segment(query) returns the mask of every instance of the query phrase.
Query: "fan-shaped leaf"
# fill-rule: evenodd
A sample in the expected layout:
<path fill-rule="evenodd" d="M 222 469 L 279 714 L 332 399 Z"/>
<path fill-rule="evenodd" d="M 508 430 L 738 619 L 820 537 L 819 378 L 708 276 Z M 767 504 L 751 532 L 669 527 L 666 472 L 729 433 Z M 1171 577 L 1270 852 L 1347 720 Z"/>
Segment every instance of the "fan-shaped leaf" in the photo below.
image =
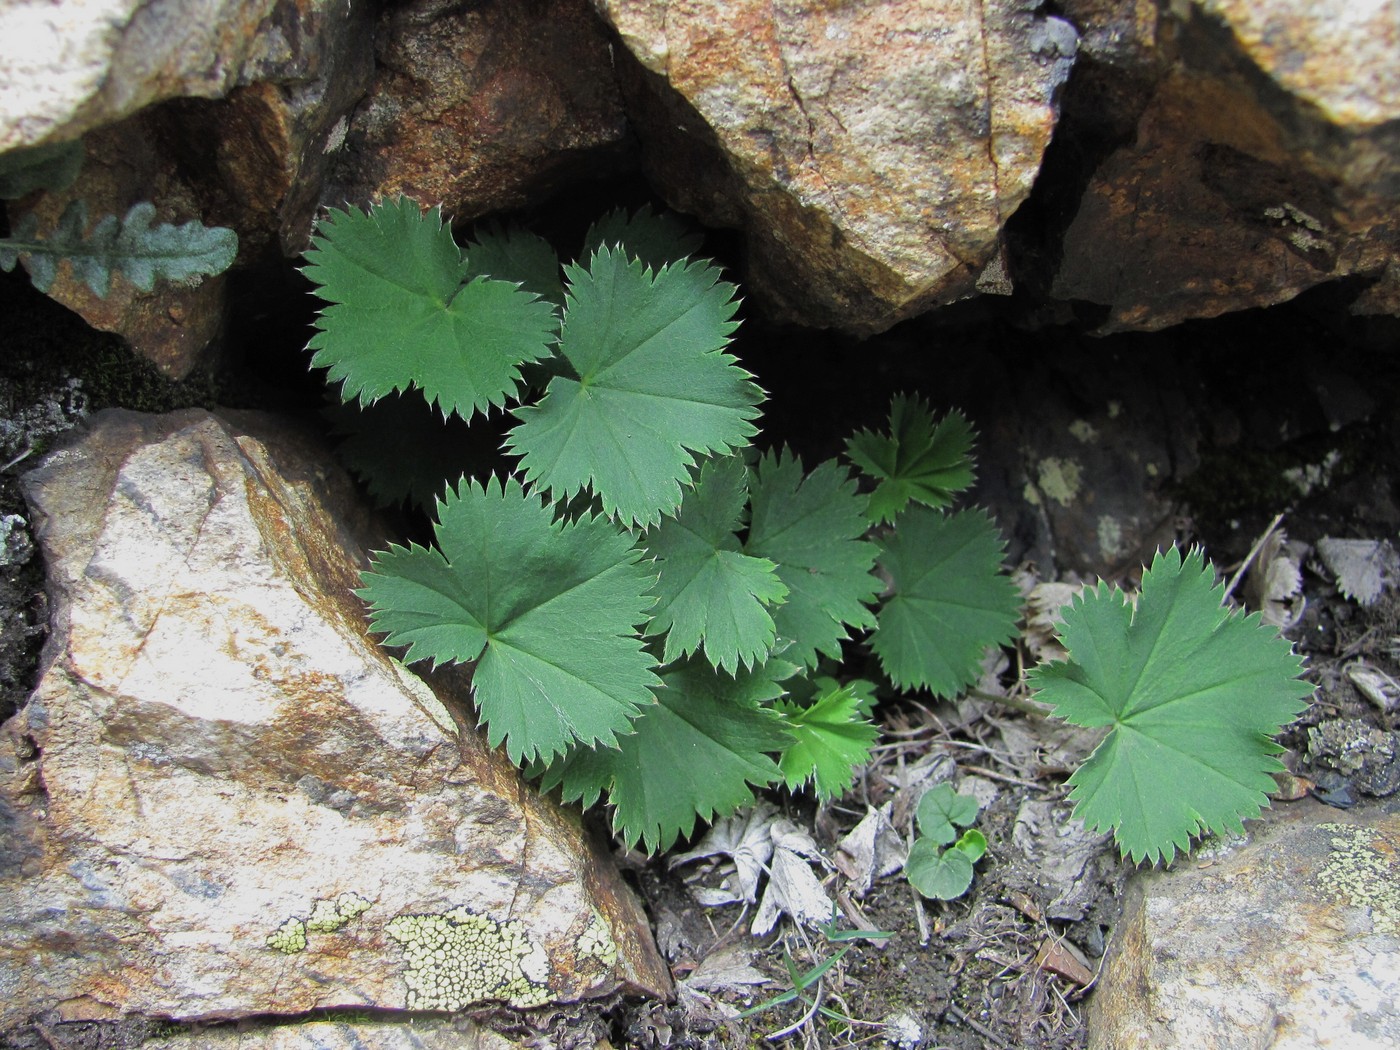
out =
<path fill-rule="evenodd" d="M 867 512 L 872 523 L 891 522 L 911 500 L 937 509 L 949 505 L 953 494 L 969 487 L 974 479 L 971 451 L 973 435 L 966 418 L 952 411 L 935 426 L 930 408 L 920 398 L 898 395 L 892 400 L 889 436 L 862 430 L 847 442 L 847 454 L 860 469 L 879 482 L 871 496 Z"/>
<path fill-rule="evenodd" d="M 633 724 L 634 734 L 620 739 L 618 751 L 578 749 L 543 772 L 542 789 L 562 788 L 562 798 L 590 804 L 606 789 L 615 808 L 613 828 L 630 847 L 640 840 L 651 854 L 669 848 L 679 837 L 691 835 L 698 819 L 709 821 L 732 813 L 753 799 L 752 787 L 774 783 L 782 776 L 771 754 L 781 751 L 793 740 L 780 715 L 758 703 L 782 695 L 776 679 L 796 669 L 788 665 L 766 666 L 730 677 L 699 661 L 690 661 L 664 674 L 665 688 L 657 693 L 658 704 L 643 711 Z"/>
<path fill-rule="evenodd" d="M 601 247 L 620 248 L 631 258 L 654 270 L 683 260 L 700 250 L 704 238 L 689 228 L 679 216 L 669 213 L 655 213 L 649 204 L 630 214 L 623 208 L 614 209 L 592 224 L 585 235 L 582 256 L 586 258 Z"/>
<path fill-rule="evenodd" d="M 519 284 L 527 291 L 562 309 L 564 301 L 564 291 L 558 255 L 548 241 L 538 235 L 514 226 L 503 226 L 492 221 L 474 232 L 466 248 L 466 268 L 467 280 L 481 277 Z"/>
<path fill-rule="evenodd" d="M 492 479 L 483 487 L 465 480 L 438 503 L 437 548 L 395 546 L 375 555 L 359 595 L 371 604 L 371 628 L 386 634 L 385 645 L 408 645 L 405 661 L 476 662 L 472 690 L 492 747 L 504 742 L 512 761 L 550 759 L 576 742 L 612 748 L 660 684 L 633 628 L 646 618 L 651 578 L 629 536 L 602 518 L 584 517 L 575 522 L 557 522 L 538 498 L 524 494 L 518 481 Z"/>
<path fill-rule="evenodd" d="M 509 434 L 506 445 L 520 456 L 525 479 L 561 500 L 589 486 L 601 497 L 605 511 L 628 525 L 648 525 L 677 510 L 695 453 L 727 453 L 743 445 L 756 433 L 753 423 L 763 394 L 731 355 L 722 352 L 735 328 L 735 287 L 719 281 L 719 270 L 702 263 L 667 266 L 654 273 L 619 250 L 602 248 L 591 257 L 588 268 L 566 267 L 569 291 L 559 348 L 579 378 L 554 377 L 540 403 L 515 410 L 521 422 Z"/>
<path fill-rule="evenodd" d="M 826 693 L 809 706 L 781 703 L 774 707 L 785 719 L 796 740 L 783 754 L 780 762 L 785 784 L 794 790 L 811 779 L 821 799 L 837 798 L 853 784 L 856 768 L 869 761 L 870 751 L 878 736 L 878 729 L 863 716 L 858 698 L 848 685 Z"/>
<path fill-rule="evenodd" d="M 741 526 L 747 497 L 747 471 L 739 457 L 708 460 L 702 463 L 695 486 L 686 494 L 676 519 L 666 519 L 646 535 L 646 549 L 655 557 L 660 574 L 657 585 L 658 605 L 645 634 L 665 634 L 663 662 L 669 663 L 702 647 L 710 663 L 733 674 L 741 663 L 747 668 L 764 661 L 774 642 L 774 622 L 767 607 L 785 600 L 787 589 L 777 577 L 773 562 L 743 554 L 735 530 Z"/>
<path fill-rule="evenodd" d="M 342 399 L 371 403 L 392 392 L 418 387 L 431 403 L 467 418 L 504 403 L 520 380 L 520 366 L 548 355 L 557 328 L 553 306 L 509 282 L 470 277 L 471 270 L 436 208 L 425 217 L 413 201 L 401 198 L 375 205 L 369 213 L 333 210 L 318 226 L 304 273 L 318 286 L 315 292 L 329 303 L 317 319 L 318 332 L 311 341 L 313 367 L 328 367 L 328 382 L 342 382 Z"/>
<path fill-rule="evenodd" d="M 880 563 L 892 579 L 894 592 L 881 608 L 872 646 L 888 676 L 903 689 L 927 688 L 937 696 L 952 696 L 977 678 L 984 649 L 1007 642 L 1014 634 L 1020 607 L 1019 593 L 1000 569 L 1004 543 L 990 519 L 982 511 L 964 511 L 949 515 L 922 507 L 912 507 L 901 517 L 897 530 L 881 539 Z"/>
<path fill-rule="evenodd" d="M 1153 862 L 1189 849 L 1192 834 L 1242 830 L 1242 818 L 1257 817 L 1274 785 L 1269 773 L 1282 768 L 1270 737 L 1302 711 L 1313 687 L 1298 679 L 1302 663 L 1276 631 L 1261 625 L 1258 615 L 1241 616 L 1222 606 L 1223 592 L 1198 549 L 1183 557 L 1175 548 L 1155 556 L 1134 609 L 1117 590 L 1100 583 L 1065 609 L 1061 634 L 1070 660 L 1035 668 L 1028 677 L 1040 700 L 1053 704 L 1057 716 L 1082 726 L 1114 728 L 1070 779 L 1076 815 L 1090 828 L 1113 831 L 1124 855 Z"/>
<path fill-rule="evenodd" d="M 794 644 L 785 657 L 812 666 L 820 653 L 837 658 L 848 628 L 866 629 L 876 622 L 868 606 L 878 593 L 881 584 L 871 571 L 878 549 L 862 539 L 867 526 L 861 502 L 848 471 L 833 460 L 825 462 L 804 478 L 802 463 L 795 455 L 766 453 L 754 469 L 751 482 L 750 527 L 744 553 L 772 561 L 789 592 L 788 601 L 773 612 L 777 638 Z"/>

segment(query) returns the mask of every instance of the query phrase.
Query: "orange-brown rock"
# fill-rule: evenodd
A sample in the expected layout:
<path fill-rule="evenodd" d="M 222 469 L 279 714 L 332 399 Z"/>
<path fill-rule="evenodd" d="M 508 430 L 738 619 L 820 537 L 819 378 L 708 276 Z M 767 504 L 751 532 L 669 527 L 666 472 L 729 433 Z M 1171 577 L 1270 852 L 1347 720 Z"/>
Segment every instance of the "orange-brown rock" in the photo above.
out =
<path fill-rule="evenodd" d="M 1400 112 L 1400 4 L 1390 1 L 1368 5 L 1277 0 L 1266 4 L 1210 0 L 1181 8 L 1181 17 L 1166 17 L 1159 29 L 1157 59 L 1164 69 L 1137 121 L 1135 132 L 1093 172 L 1062 242 L 1062 257 L 1049 292 L 1057 298 L 1095 303 L 1108 308 L 1099 330 L 1157 329 L 1186 320 L 1284 301 L 1317 284 L 1349 276 L 1376 279 L 1393 272 L 1400 245 L 1400 148 L 1394 131 Z"/>
<path fill-rule="evenodd" d="M 1072 63 L 1076 38 L 1069 24 L 1016 0 L 911 2 L 898 0 L 852 5 L 763 0 L 594 0 L 644 70 L 632 92 L 650 169 L 672 204 L 713 223 L 743 226 L 748 237 L 750 288 L 774 313 L 802 323 L 872 333 L 928 308 L 972 294 L 984 269 L 997 258 L 1001 226 L 1028 194 L 1056 121 L 1056 94 Z"/>
<path fill-rule="evenodd" d="M 516 0 L 463 5 L 449 0 L 413 0 L 385 11 L 376 33 L 377 71 L 372 86 L 349 125 L 342 169 L 327 201 L 335 204 L 403 193 L 424 204 L 443 204 L 447 213 L 461 220 L 521 205 L 568 178 L 601 177 L 624 161 L 627 124 L 612 69 L 612 49 L 606 30 L 586 0 Z"/>

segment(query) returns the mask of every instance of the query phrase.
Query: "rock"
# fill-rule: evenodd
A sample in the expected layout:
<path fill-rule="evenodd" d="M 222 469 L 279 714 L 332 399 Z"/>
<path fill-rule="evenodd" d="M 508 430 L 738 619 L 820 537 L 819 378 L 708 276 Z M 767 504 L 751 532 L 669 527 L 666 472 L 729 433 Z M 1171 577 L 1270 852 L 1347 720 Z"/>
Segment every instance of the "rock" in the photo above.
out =
<path fill-rule="evenodd" d="M 196 1026 L 189 1030 L 172 1029 L 171 1024 L 137 1017 L 114 1022 L 58 1022 L 47 1018 L 10 1036 L 6 1050 L 89 1050 L 126 1050 L 144 1046 L 145 1050 L 507 1050 L 517 1044 L 465 1018 L 419 1018 L 403 1021 L 346 1018 L 277 1025 L 246 1023 L 213 1027 Z"/>
<path fill-rule="evenodd" d="M 1156 330 L 1181 321 L 1282 302 L 1315 285 L 1347 276 L 1381 279 L 1400 250 L 1400 143 L 1393 132 L 1400 114 L 1400 81 L 1394 56 L 1400 52 L 1400 12 L 1393 1 L 1361 6 L 1342 2 L 1201 0 L 1173 6 L 1157 29 L 1155 61 L 1138 62 L 1137 70 L 1159 67 L 1130 134 L 1093 170 L 1063 237 L 1050 295 L 1105 306 L 1098 331 Z M 1072 140 L 1080 131 L 1066 109 L 1065 135 Z M 1084 35 L 1106 47 L 1093 30 Z M 1099 4 L 1085 4 L 1092 19 Z"/>
<path fill-rule="evenodd" d="M 1251 841 L 1207 862 L 1187 860 L 1172 870 L 1141 873 L 1130 882 L 1124 908 L 1090 1004 L 1089 1047 L 1093 1050 L 1193 1050 L 1203 1047 L 1258 1047 L 1273 1050 L 1307 1050 L 1327 1046 L 1374 1050 L 1400 1044 L 1400 902 L 1400 816 L 1395 809 L 1343 812 L 1308 801 L 1269 811 L 1263 822 L 1249 822 Z"/>
<path fill-rule="evenodd" d="M 105 214 L 123 215 L 131 204 L 147 199 L 158 205 L 160 221 L 197 220 L 232 227 L 240 234 L 240 260 L 262 257 L 269 244 L 292 256 L 306 248 L 326 173 L 344 137 L 346 116 L 365 89 L 373 69 L 369 5 L 291 4 L 260 0 L 193 14 L 180 6 L 139 8 L 124 33 L 103 31 L 109 52 L 79 51 L 44 57 L 59 64 L 47 74 L 53 84 L 87 84 L 89 60 L 105 71 L 106 82 L 87 104 L 74 102 L 69 116 L 50 127 L 42 113 L 49 96 L 0 94 L 0 150 L 7 148 L 3 131 L 49 127 L 45 136 L 68 139 L 85 131 L 86 160 L 76 183 L 61 193 L 36 195 L 10 208 L 12 223 L 29 210 L 38 210 L 43 231 L 49 229 L 71 200 L 87 200 L 92 221 Z M 161 281 L 147 294 L 118 279 L 107 298 L 99 298 L 62 268 L 51 295 L 97 328 L 118 333 L 170 378 L 181 379 L 203 361 L 225 318 L 224 279 L 215 277 L 188 288 Z M 5 35 L 4 22 L 41 7 L 27 4 L 0 10 L 0 83 L 26 75 L 24 62 L 41 58 L 5 52 L 23 39 Z M 206 54 L 194 44 L 217 40 L 225 51 Z M 97 35 L 80 28 L 76 37 L 98 47 Z M 174 33 L 165 20 L 178 20 L 184 28 Z M 14 144 L 36 141 L 27 131 Z M 164 98 L 168 104 L 136 110 Z"/>
<path fill-rule="evenodd" d="M 211 344 L 221 330 L 226 298 L 226 275 L 206 277 L 187 284 L 159 280 L 150 292 L 142 292 L 122 275 L 113 276 L 106 297 L 97 295 L 63 263 L 47 294 L 82 317 L 91 327 L 121 335 L 138 355 L 150 360 L 167 378 L 182 379 L 199 365 L 211 363 Z M 202 201 L 175 158 L 161 145 L 159 123 L 146 114 L 87 135 L 85 163 L 77 181 L 65 191 L 32 195 L 26 202 L 8 207 L 12 225 L 28 212 L 38 215 L 40 237 L 49 235 L 73 200 L 86 202 L 90 227 L 106 215 L 124 216 L 130 205 L 144 199 L 158 203 L 156 222 L 177 224 L 206 217 Z"/>
<path fill-rule="evenodd" d="M 313 0 L 219 0 L 158 4 L 135 0 L 103 0 L 59 9 L 41 0 L 17 0 L 0 10 L 0 152 L 44 142 L 74 139 L 92 129 L 120 121 L 155 103 L 174 98 L 222 98 L 237 88 L 264 82 L 286 85 L 290 94 L 302 93 L 301 105 L 316 101 L 329 90 L 321 77 L 345 57 L 342 29 L 358 19 L 360 5 Z"/>
<path fill-rule="evenodd" d="M 1310 768 L 1339 774 L 1344 783 L 1333 786 L 1332 791 L 1344 785 L 1362 794 L 1380 797 L 1388 796 L 1400 789 L 1400 732 L 1380 730 L 1361 719 L 1333 719 L 1308 728 L 1306 758 Z"/>
<path fill-rule="evenodd" d="M 869 334 L 929 308 L 972 294 L 983 271 L 997 268 L 1001 225 L 1028 195 L 1056 120 L 1055 96 L 1073 61 L 1076 37 L 1069 24 L 1022 0 L 844 5 L 722 0 L 594 0 L 643 68 L 631 77 L 632 106 L 651 174 L 671 204 L 716 225 L 742 226 L 748 238 L 748 289 L 781 319 Z"/>
<path fill-rule="evenodd" d="M 523 205 L 567 178 L 601 177 L 624 159 L 627 125 L 612 67 L 612 47 L 604 27 L 586 0 L 521 0 L 463 5 L 452 0 L 414 0 L 387 9 L 379 24 L 376 46 L 378 65 L 372 86 L 349 125 L 342 170 L 324 198 L 328 204 L 405 194 L 424 204 L 444 204 L 447 213 L 461 220 Z"/>
<path fill-rule="evenodd" d="M 95 416 L 81 442 L 53 453 L 24 479 L 38 539 L 47 560 L 53 624 L 40 685 L 0 737 L 0 897 L 6 900 L 0 950 L 0 1032 L 50 1009 L 63 1021 L 106 1019 L 133 1013 L 188 1020 L 299 1013 L 333 1007 L 453 1010 L 494 998 L 522 1006 L 624 990 L 665 995 L 670 985 L 635 900 L 574 818 L 535 794 L 471 727 L 462 674 L 438 674 L 428 685 L 389 660 L 366 633 L 363 611 L 353 594 L 367 529 L 326 449 L 271 418 L 189 411 L 156 417 L 112 410 Z"/>

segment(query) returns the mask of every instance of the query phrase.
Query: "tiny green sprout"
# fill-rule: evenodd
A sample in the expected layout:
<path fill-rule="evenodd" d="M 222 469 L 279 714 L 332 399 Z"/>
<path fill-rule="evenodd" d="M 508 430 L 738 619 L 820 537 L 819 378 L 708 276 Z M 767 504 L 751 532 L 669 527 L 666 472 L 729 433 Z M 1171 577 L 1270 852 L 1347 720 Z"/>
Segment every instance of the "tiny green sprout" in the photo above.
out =
<path fill-rule="evenodd" d="M 789 988 L 775 996 L 740 1013 L 737 1018 L 742 1020 L 798 1000 L 807 1008 L 796 1022 L 767 1036 L 770 1041 L 781 1039 L 798 1030 L 818 1014 L 829 1020 L 848 1025 L 864 1023 L 823 1005 L 822 978 L 845 957 L 858 940 L 878 941 L 894 936 L 892 932 L 872 929 L 838 929 L 836 908 L 833 904 L 831 919 L 819 925 L 818 929 L 828 944 L 842 944 L 837 951 L 806 970 L 800 970 L 788 950 L 784 948 L 784 962 L 789 980 Z"/>

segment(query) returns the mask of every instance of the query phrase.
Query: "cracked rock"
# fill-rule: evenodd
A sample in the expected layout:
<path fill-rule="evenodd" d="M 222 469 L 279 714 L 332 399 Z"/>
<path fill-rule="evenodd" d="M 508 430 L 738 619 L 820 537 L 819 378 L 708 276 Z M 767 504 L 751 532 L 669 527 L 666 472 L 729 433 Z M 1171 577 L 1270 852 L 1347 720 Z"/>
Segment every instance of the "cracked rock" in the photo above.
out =
<path fill-rule="evenodd" d="M 156 417 L 114 410 L 94 417 L 79 441 L 51 454 L 24 482 L 46 567 L 54 617 L 40 685 L 0 736 L 0 953 L 0 1033 L 47 1012 L 69 1023 L 137 1013 L 187 1022 L 342 1007 L 454 1009 L 483 998 L 528 1005 L 628 990 L 664 996 L 670 984 L 636 901 L 572 816 L 539 796 L 476 734 L 461 679 L 442 673 L 426 683 L 392 662 L 370 637 L 354 589 L 369 534 L 346 481 L 310 438 L 268 417 L 191 411 Z M 423 956 L 426 933 L 495 961 L 493 974 L 458 980 L 449 966 Z"/>

